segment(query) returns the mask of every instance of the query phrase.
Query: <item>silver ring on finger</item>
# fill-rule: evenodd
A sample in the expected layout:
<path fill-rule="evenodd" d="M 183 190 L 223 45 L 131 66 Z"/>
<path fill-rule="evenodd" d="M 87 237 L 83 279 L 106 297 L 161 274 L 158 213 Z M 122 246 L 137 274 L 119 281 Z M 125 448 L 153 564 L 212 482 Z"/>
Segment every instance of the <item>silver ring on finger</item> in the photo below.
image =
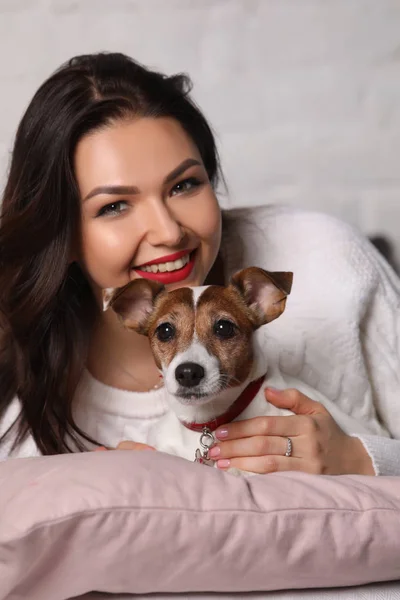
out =
<path fill-rule="evenodd" d="M 287 447 L 285 455 L 287 457 L 291 457 L 292 453 L 292 442 L 291 438 L 288 437 L 287 440 Z"/>

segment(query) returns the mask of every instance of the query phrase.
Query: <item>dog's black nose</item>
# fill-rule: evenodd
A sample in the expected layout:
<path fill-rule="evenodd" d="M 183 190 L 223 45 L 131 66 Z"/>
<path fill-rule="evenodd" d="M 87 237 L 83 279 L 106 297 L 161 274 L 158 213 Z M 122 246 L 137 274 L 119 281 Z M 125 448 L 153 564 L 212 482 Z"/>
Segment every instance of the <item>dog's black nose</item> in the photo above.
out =
<path fill-rule="evenodd" d="M 204 368 L 200 365 L 196 363 L 190 362 L 179 364 L 175 371 L 175 377 L 179 384 L 185 387 L 190 388 L 195 386 L 199 384 L 204 377 L 205 373 Z"/>

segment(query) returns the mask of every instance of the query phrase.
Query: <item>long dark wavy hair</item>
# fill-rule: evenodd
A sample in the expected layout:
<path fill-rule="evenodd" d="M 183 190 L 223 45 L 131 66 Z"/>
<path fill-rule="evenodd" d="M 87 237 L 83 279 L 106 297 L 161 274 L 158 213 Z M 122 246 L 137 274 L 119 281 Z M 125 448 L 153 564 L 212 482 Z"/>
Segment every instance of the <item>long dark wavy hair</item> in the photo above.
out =
<path fill-rule="evenodd" d="M 116 120 L 134 117 L 171 117 L 178 121 L 197 146 L 212 185 L 216 188 L 220 172 L 219 161 L 213 134 L 205 118 L 189 96 L 192 81 L 183 74 L 167 76 L 144 67 L 125 55 L 117 53 L 101 53 L 75 57 L 62 66 L 39 89 L 29 105 L 17 131 L 8 178 L 3 197 L 0 231 L 0 421 L 15 395 L 19 398 L 22 409 L 16 423 L 0 439 L 1 444 L 17 428 L 14 449 L 31 433 L 42 454 L 53 454 L 85 449 L 82 439 L 90 440 L 74 422 L 71 405 L 87 356 L 88 342 L 97 311 L 92 291 L 79 266 L 70 262 L 74 244 L 79 234 L 80 202 L 73 167 L 74 152 L 78 142 L 83 136 Z"/>

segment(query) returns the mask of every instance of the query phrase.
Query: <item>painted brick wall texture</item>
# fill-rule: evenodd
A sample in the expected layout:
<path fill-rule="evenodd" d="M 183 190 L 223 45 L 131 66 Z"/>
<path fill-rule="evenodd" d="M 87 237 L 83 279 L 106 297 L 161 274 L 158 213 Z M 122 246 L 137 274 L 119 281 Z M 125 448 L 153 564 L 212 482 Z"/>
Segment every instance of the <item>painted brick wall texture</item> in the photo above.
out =
<path fill-rule="evenodd" d="M 75 54 L 103 50 L 116 50 L 126 52 L 146 64 L 168 72 L 187 71 L 194 81 L 194 96 L 212 123 L 217 134 L 230 194 L 221 199 L 223 205 L 251 205 L 278 202 L 319 209 L 339 216 L 355 224 L 367 233 L 384 232 L 400 248 L 400 0 L 0 0 L 0 185 L 3 185 L 14 133 L 22 112 L 39 84 L 61 63 Z"/>

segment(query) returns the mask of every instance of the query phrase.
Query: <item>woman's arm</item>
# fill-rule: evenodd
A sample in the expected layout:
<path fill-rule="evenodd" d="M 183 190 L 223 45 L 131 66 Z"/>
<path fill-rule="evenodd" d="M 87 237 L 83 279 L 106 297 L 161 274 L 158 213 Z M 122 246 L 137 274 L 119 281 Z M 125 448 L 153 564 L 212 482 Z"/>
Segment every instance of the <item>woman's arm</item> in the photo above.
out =
<path fill-rule="evenodd" d="M 383 475 L 400 476 L 400 281 L 395 274 L 367 242 L 361 239 L 359 242 L 374 275 L 374 284 L 370 289 L 365 312 L 359 328 L 359 336 L 366 373 L 370 384 L 376 417 L 393 438 L 373 435 L 345 433 L 324 407 L 296 390 L 266 390 L 267 400 L 277 407 L 295 412 L 296 417 L 268 417 L 235 423 L 224 427 L 225 436 L 220 438 L 217 448 L 210 453 L 222 468 L 232 467 L 262 473 L 292 470 L 301 470 L 309 473 Z M 284 456 L 288 436 L 293 441 L 293 455 L 289 457 Z M 264 448 L 260 452 L 260 439 Z"/>
<path fill-rule="evenodd" d="M 274 352 L 281 351 L 280 364 L 284 372 L 315 388 L 341 412 L 367 426 L 368 435 L 359 434 L 357 428 L 345 427 L 347 433 L 360 440 L 356 447 L 373 463 L 376 473 L 400 475 L 400 375 L 400 279 L 365 237 L 351 227 L 328 216 L 294 210 L 270 207 L 247 211 L 249 222 L 232 214 L 225 242 L 230 271 L 240 268 L 243 264 L 264 264 L 268 267 L 294 271 L 294 287 L 291 299 L 283 319 L 273 323 L 268 332 L 274 331 Z M 238 254 L 233 239 L 240 239 L 243 247 Z M 385 432 L 394 439 L 383 437 Z"/>

